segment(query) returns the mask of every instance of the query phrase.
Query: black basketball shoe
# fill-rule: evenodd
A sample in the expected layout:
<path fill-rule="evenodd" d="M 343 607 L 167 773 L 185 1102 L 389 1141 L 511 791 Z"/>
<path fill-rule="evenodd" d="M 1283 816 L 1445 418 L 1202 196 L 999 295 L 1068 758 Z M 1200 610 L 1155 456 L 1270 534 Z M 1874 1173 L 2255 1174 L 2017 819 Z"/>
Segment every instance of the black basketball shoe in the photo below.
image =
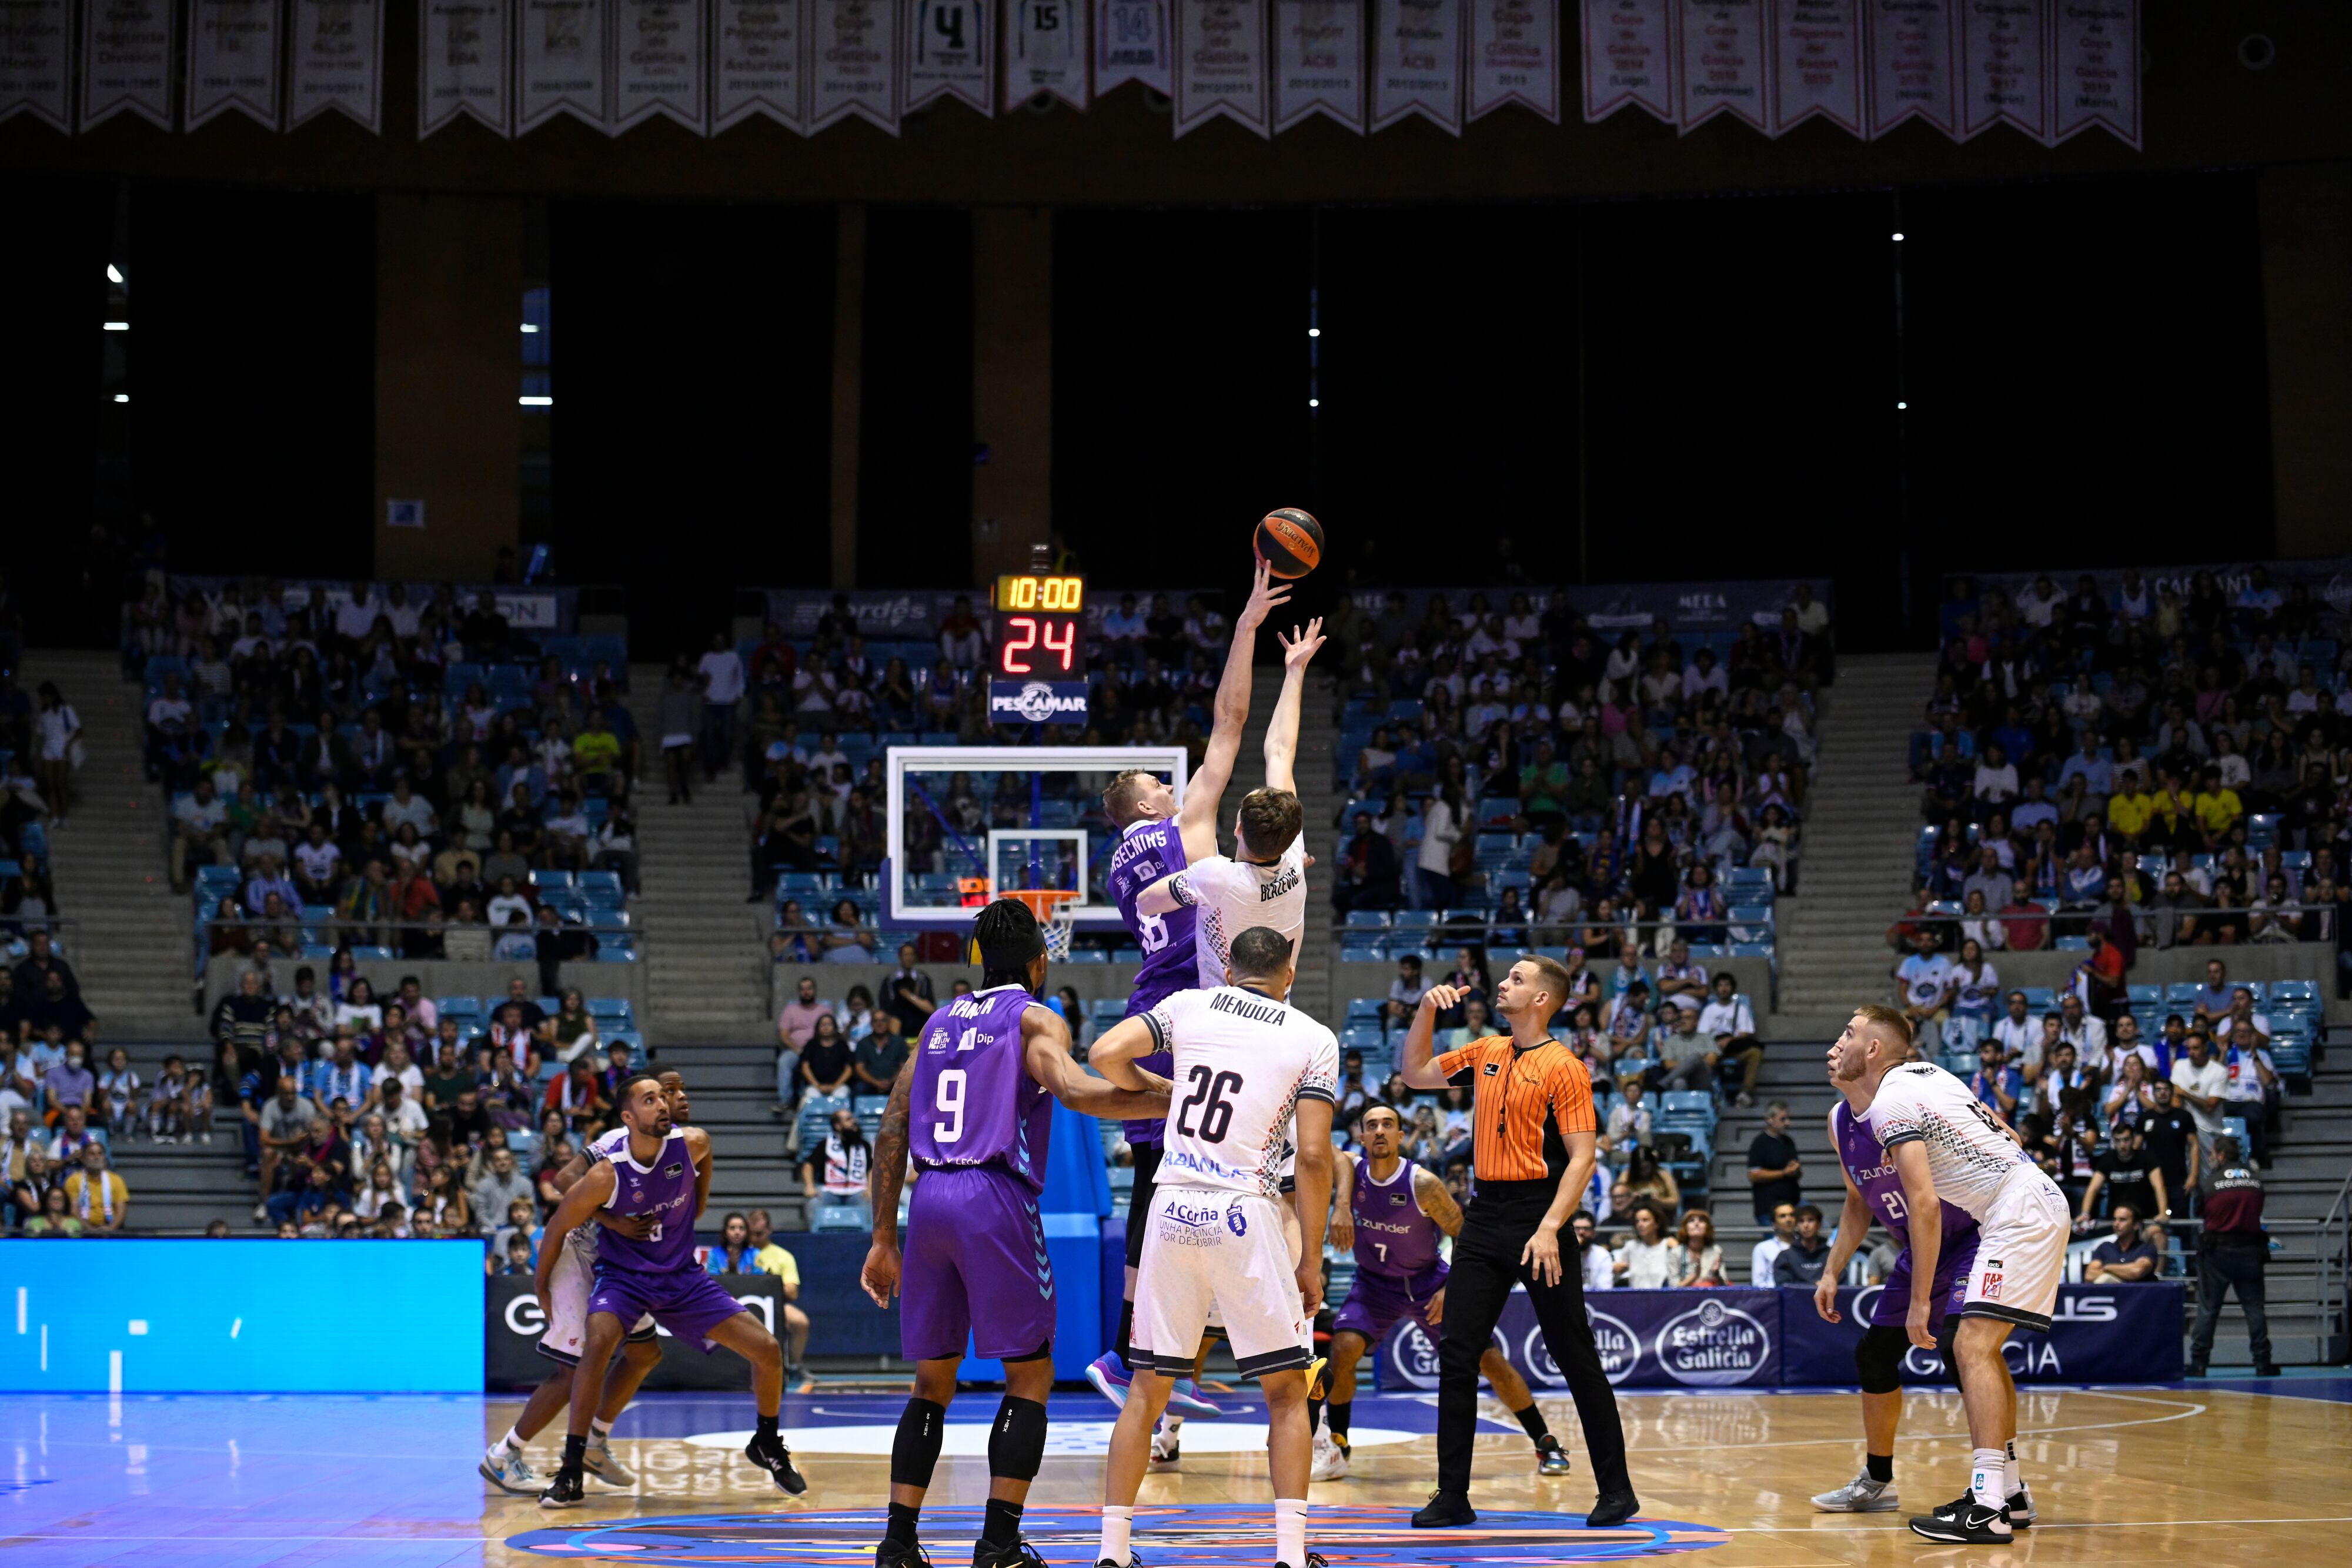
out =
<path fill-rule="evenodd" d="M 1412 1527 L 1423 1529 L 1456 1527 L 1475 1522 L 1477 1516 L 1464 1493 L 1450 1493 L 1442 1490 L 1432 1492 L 1429 1502 L 1411 1517 Z"/>
<path fill-rule="evenodd" d="M 875 1560 L 877 1568 L 932 1568 L 931 1561 L 927 1551 L 917 1542 L 895 1542 L 886 1537 L 877 1547 Z"/>
<path fill-rule="evenodd" d="M 975 1543 L 971 1561 L 973 1568 L 1048 1568 L 1042 1555 L 1024 1539 L 1019 1539 L 1010 1545 L 997 1546 L 982 1541 Z"/>
<path fill-rule="evenodd" d="M 807 1483 L 793 1464 L 790 1451 L 779 1438 L 765 1438 L 756 1432 L 744 1451 L 746 1458 L 772 1474 L 780 1489 L 789 1494 L 799 1495 L 806 1490 Z"/>
<path fill-rule="evenodd" d="M 1909 1518 L 1909 1529 L 1925 1539 L 1961 1544 L 2009 1544 L 2014 1538 L 2007 1507 L 1989 1508 L 1978 1502 L 1969 1493 L 1927 1514 Z"/>
<path fill-rule="evenodd" d="M 541 1493 L 539 1501 L 541 1508 L 547 1510 L 569 1508 L 580 1505 L 583 1499 L 584 1486 L 582 1469 L 574 1466 L 562 1466 L 556 1471 L 550 1483 Z"/>

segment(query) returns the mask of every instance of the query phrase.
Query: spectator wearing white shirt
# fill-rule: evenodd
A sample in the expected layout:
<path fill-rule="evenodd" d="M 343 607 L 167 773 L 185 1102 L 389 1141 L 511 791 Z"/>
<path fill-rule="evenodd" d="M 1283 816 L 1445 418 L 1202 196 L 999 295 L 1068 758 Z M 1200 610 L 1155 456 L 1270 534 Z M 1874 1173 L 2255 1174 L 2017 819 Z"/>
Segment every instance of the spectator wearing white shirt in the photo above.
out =
<path fill-rule="evenodd" d="M 1952 961 L 1937 952 L 1937 940 L 1934 930 L 1922 929 L 1914 936 L 1916 950 L 1895 967 L 1893 974 L 1901 989 L 1901 1006 L 1906 1018 L 1912 1022 L 1917 1048 L 1922 1056 L 1931 1056 L 1940 1042 L 1940 1022 L 1948 1012 L 1953 979 Z"/>
<path fill-rule="evenodd" d="M 1753 1088 L 1760 1067 L 1763 1049 L 1756 1035 L 1756 1025 L 1750 1007 L 1736 991 L 1737 978 L 1727 969 L 1712 976 L 1712 994 L 1699 1013 L 1698 1031 L 1714 1039 L 1719 1064 L 1736 1057 L 1741 1061 L 1741 1079 L 1736 1101 L 1741 1107 L 1751 1106 Z"/>
<path fill-rule="evenodd" d="M 700 714 L 702 758 L 706 783 L 712 783 L 733 757 L 737 712 L 747 685 L 742 661 L 723 631 L 713 633 L 710 651 L 703 655 L 697 666 L 702 684 Z"/>
<path fill-rule="evenodd" d="M 2017 591 L 2015 603 L 2020 613 L 2029 624 L 2040 629 L 2046 629 L 2051 625 L 2056 607 L 2064 601 L 2065 596 L 2046 574 L 2036 577 L 2032 583 Z"/>
<path fill-rule="evenodd" d="M 1751 1285 L 1759 1288 L 1771 1288 L 1775 1284 L 1773 1265 L 1779 1255 L 1793 1243 L 1797 1228 L 1796 1207 L 1793 1204 L 1780 1203 L 1774 1207 L 1771 1218 L 1772 1234 L 1757 1243 L 1751 1255 Z"/>
<path fill-rule="evenodd" d="M 2004 808 L 2017 798 L 2020 793 L 2018 769 L 2009 760 L 2003 747 L 1996 742 L 1988 746 L 1974 773 L 1971 788 L 1972 797 L 1989 809 Z"/>
<path fill-rule="evenodd" d="M 2080 995 L 2070 990 L 2060 998 L 2061 1039 L 2074 1048 L 2077 1061 L 2095 1083 L 2103 1083 L 2110 1074 L 2107 1030 L 2104 1020 L 2085 1011 Z"/>
<path fill-rule="evenodd" d="M 2078 1065 L 2074 1046 L 2061 1040 L 2050 1050 L 2036 1092 L 2044 1119 L 2054 1120 L 2063 1107 L 2062 1097 L 2071 1091 L 2080 1091 L 2087 1106 L 2095 1099 L 2097 1088 L 2090 1075 Z"/>
<path fill-rule="evenodd" d="M 373 631 L 380 612 L 368 583 L 355 581 L 352 586 L 350 596 L 336 611 L 333 626 L 337 635 L 356 647 L 364 643 Z"/>
<path fill-rule="evenodd" d="M 2244 1119 L 2249 1134 L 2252 1157 L 2258 1166 L 2269 1165 L 2270 1108 L 2274 1103 L 2278 1080 L 2266 1036 L 2257 1032 L 2252 1021 L 2237 1021 L 2231 1026 L 2229 1048 L 2221 1060 L 2224 1071 L 2223 1107 L 2226 1113 Z"/>
<path fill-rule="evenodd" d="M 2209 1037 L 2201 1030 L 2192 1030 L 2185 1037 L 2186 1055 L 2173 1063 L 2170 1078 L 2179 1102 L 2196 1124 L 2200 1140 L 2208 1145 L 2221 1133 L 2222 1107 L 2228 1079 L 2226 1064 L 2212 1051 Z"/>
<path fill-rule="evenodd" d="M 1652 1133 L 1652 1113 L 1644 1102 L 1646 1087 L 1640 1074 L 1630 1074 L 1620 1081 L 1621 1094 L 1611 1106 L 1604 1129 L 1603 1153 L 1621 1154 L 1632 1145 L 1647 1145 Z"/>
<path fill-rule="evenodd" d="M 1612 1268 L 1618 1288 L 1662 1289 L 1673 1286 L 1681 1270 L 1682 1245 L 1664 1232 L 1657 1208 L 1650 1201 L 1640 1201 L 1633 1208 L 1633 1233 L 1616 1247 Z"/>
<path fill-rule="evenodd" d="M 2007 1064 L 2018 1067 L 2029 1083 L 2037 1081 L 2042 1058 L 2043 1023 L 2031 1015 L 2028 1000 L 2022 989 L 2008 992 L 2006 1014 L 1991 1026 L 1990 1037 L 2001 1046 Z"/>

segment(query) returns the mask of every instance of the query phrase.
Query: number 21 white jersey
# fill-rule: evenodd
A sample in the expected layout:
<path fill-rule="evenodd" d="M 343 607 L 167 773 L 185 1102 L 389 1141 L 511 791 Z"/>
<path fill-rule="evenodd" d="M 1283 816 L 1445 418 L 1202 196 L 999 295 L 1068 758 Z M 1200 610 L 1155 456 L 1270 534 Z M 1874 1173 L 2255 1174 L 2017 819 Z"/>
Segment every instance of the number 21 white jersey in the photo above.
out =
<path fill-rule="evenodd" d="M 1213 990 L 1184 991 L 1163 999 L 1141 1015 L 1160 1049 L 1172 1052 L 1172 1098 L 1164 1130 L 1164 1152 L 1157 1179 L 1161 1186 L 1199 1186 L 1276 1197 L 1296 1106 L 1300 1099 L 1335 1100 L 1339 1057 L 1334 1031 L 1282 1001 L 1238 987 L 1222 986 Z"/>
<path fill-rule="evenodd" d="M 1982 1222 L 2004 1184 L 2020 1169 L 2040 1174 L 2026 1153 L 2009 1136 L 1963 1082 L 1933 1062 L 1911 1061 L 1888 1071 L 1861 1124 L 1888 1151 L 1906 1142 L 1922 1142 L 1927 1151 L 1937 1196 Z"/>

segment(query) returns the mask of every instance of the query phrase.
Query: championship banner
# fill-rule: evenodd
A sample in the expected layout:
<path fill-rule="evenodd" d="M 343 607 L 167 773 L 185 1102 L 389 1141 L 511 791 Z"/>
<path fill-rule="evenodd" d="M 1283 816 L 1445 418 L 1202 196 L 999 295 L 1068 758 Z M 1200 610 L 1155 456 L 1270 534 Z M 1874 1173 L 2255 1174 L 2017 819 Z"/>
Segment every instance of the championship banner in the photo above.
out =
<path fill-rule="evenodd" d="M 1370 129 L 1376 132 L 1416 113 L 1453 135 L 1460 135 L 1463 120 L 1463 7 L 1466 0 L 1380 0 L 1375 12 Z"/>
<path fill-rule="evenodd" d="M 1961 0 L 1959 134 L 1966 139 L 2003 121 L 2047 146 L 2050 120 L 2046 30 L 2043 0 Z"/>
<path fill-rule="evenodd" d="M 189 32 L 183 129 L 191 131 L 221 114 L 234 110 L 275 131 L 278 121 L 278 0 L 189 0 Z"/>
<path fill-rule="evenodd" d="M 607 124 L 606 0 L 518 0 L 516 134 L 526 133 L 561 115 L 570 115 L 602 130 Z"/>
<path fill-rule="evenodd" d="M 289 0 L 289 130 L 331 110 L 344 114 L 373 133 L 380 133 L 383 12 L 383 0 Z"/>
<path fill-rule="evenodd" d="M 657 115 L 700 133 L 706 129 L 704 10 L 702 0 L 612 0 L 614 18 L 610 71 L 614 86 L 614 111 L 609 129 L 615 135 Z"/>
<path fill-rule="evenodd" d="M 2051 57 L 2054 103 L 2050 141 L 2053 145 L 2094 126 L 2105 129 L 2135 151 L 2141 150 L 2139 21 L 2137 0 L 2060 0 L 2052 9 Z"/>
<path fill-rule="evenodd" d="M 1639 1388 L 1707 1387 L 1776 1387 L 1783 1384 L 1781 1291 L 1751 1289 L 1589 1291 L 1584 1298 L 1600 1359 L 1612 1385 Z M 1524 1286 L 1513 1288 L 1494 1334 L 1510 1364 L 1539 1392 L 1563 1389 L 1567 1382 L 1549 1350 Z M 1437 1348 L 1415 1321 L 1402 1319 L 1381 1345 L 1380 1387 L 1434 1390 L 1438 1385 Z"/>
<path fill-rule="evenodd" d="M 1767 0 L 1679 0 L 1675 9 L 1675 60 L 1678 127 L 1685 135 L 1719 115 L 1727 114 L 1769 135 L 1770 130 Z"/>
<path fill-rule="evenodd" d="M 768 118 L 804 136 L 808 131 L 803 90 L 809 0 L 711 0 L 713 57 L 711 131 L 714 135 L 754 116 Z"/>
<path fill-rule="evenodd" d="M 1553 0 L 1467 0 L 1470 9 L 1467 78 L 1467 119 L 1472 121 L 1507 104 L 1518 104 L 1556 125 L 1560 120 L 1558 11 Z"/>
<path fill-rule="evenodd" d="M 1958 92 L 1953 0 L 1864 0 L 1870 73 L 1871 137 L 1884 135 L 1914 117 L 1953 137 L 1958 134 L 1955 99 Z"/>
<path fill-rule="evenodd" d="M 812 66 L 810 131 L 812 134 L 852 116 L 864 119 L 894 137 L 899 133 L 900 104 L 898 90 L 898 0 L 811 0 Z"/>
<path fill-rule="evenodd" d="M 0 7 L 0 123 L 21 112 L 69 135 L 73 128 L 70 114 L 71 40 L 73 19 L 70 0 L 10 0 Z"/>
<path fill-rule="evenodd" d="M 1172 93 L 1171 45 L 1169 8 L 1176 0 L 1073 0 L 1096 5 L 1094 91 L 1097 97 L 1131 79 L 1150 89 L 1166 95 Z"/>
<path fill-rule="evenodd" d="M 536 1386 L 561 1366 L 539 1354 L 536 1346 L 546 1327 L 530 1275 L 496 1274 L 481 1281 L 484 1314 L 483 1381 L 486 1387 L 514 1389 Z M 679 1341 L 664 1330 L 656 1330 L 660 1357 L 642 1386 L 655 1390 L 686 1389 L 740 1392 L 748 1372 L 740 1355 L 723 1348 L 704 1354 L 698 1343 Z M 782 1333 L 782 1281 L 771 1274 L 758 1273 L 719 1275 L 722 1287 L 773 1333 Z"/>
<path fill-rule="evenodd" d="M 1323 115 L 1360 134 L 1364 132 L 1365 0 L 1272 0 L 1275 66 L 1273 126 L 1277 134 L 1316 114 Z"/>
<path fill-rule="evenodd" d="M 1175 16 L 1173 136 L 1180 138 L 1216 117 L 1229 118 L 1263 137 L 1268 135 L 1268 36 L 1264 0 L 1171 0 Z"/>
<path fill-rule="evenodd" d="M 1595 123 L 1631 103 L 1666 123 L 1675 123 L 1672 8 L 1679 0 L 1582 0 L 1583 119 Z"/>
<path fill-rule="evenodd" d="M 167 131 L 171 129 L 175 8 L 172 0 L 83 0 L 82 85 L 79 126 L 84 131 L 121 112 L 130 112 Z"/>
<path fill-rule="evenodd" d="M 1011 0 L 1007 16 L 1005 96 L 1008 106 L 1044 97 L 1085 110 L 1091 101 L 1088 84 L 1090 0 Z"/>
<path fill-rule="evenodd" d="M 908 114 L 939 99 L 953 99 L 988 118 L 994 114 L 994 63 L 991 0 L 906 0 L 907 16 L 902 34 L 905 47 L 905 71 L 902 99 Z"/>
<path fill-rule="evenodd" d="M 1776 137 L 1811 118 L 1819 117 L 1858 137 L 1866 135 L 1860 0 L 1772 0 L 1773 97 L 1772 130 Z"/>
<path fill-rule="evenodd" d="M 509 0 L 419 0 L 419 140 L 467 116 L 503 137 L 510 135 L 511 34 Z"/>
<path fill-rule="evenodd" d="M 2003 1353 L 2012 1375 L 2020 1383 L 2127 1383 L 2176 1381 L 2183 1373 L 2182 1331 L 2186 1286 L 2176 1280 L 2118 1285 L 2062 1284 L 2051 1330 L 2046 1334 L 2019 1328 L 2004 1343 Z M 1854 1353 L 1881 1296 L 1880 1286 L 1838 1290 L 1839 1324 L 1821 1321 L 1808 1291 L 1783 1291 L 1783 1383 L 1791 1386 L 1852 1385 L 1855 1382 Z M 1910 1347 L 1903 1362 L 1902 1375 L 1907 1384 L 1952 1382 L 1939 1352 Z"/>

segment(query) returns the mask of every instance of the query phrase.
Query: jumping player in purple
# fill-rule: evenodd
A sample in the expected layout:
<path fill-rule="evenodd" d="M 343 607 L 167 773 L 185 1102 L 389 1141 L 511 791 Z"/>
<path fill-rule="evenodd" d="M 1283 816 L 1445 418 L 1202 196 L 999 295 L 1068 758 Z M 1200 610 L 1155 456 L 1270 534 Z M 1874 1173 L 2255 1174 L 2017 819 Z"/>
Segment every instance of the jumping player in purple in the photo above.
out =
<path fill-rule="evenodd" d="M 1191 774 L 1181 809 L 1170 782 L 1137 769 L 1117 775 L 1102 796 L 1105 811 L 1122 837 L 1111 854 L 1105 883 L 1144 955 L 1124 1018 L 1137 1017 L 1176 992 L 1199 988 L 1195 908 L 1182 904 L 1163 915 L 1142 915 L 1135 905 L 1143 890 L 1218 851 L 1217 829 L 1223 792 L 1231 778 L 1250 709 L 1255 632 L 1272 610 L 1287 601 L 1288 586 L 1258 563 L 1250 596 L 1234 624 L 1232 643 L 1213 703 L 1213 727 L 1200 767 Z M 1161 1150 L 1162 1119 L 1127 1120 L 1123 1134 L 1133 1154 L 1134 1186 L 1127 1221 L 1125 1288 L 1114 1347 L 1088 1366 L 1086 1375 L 1113 1404 L 1123 1404 L 1130 1380 L 1135 1286 Z M 1215 1416 L 1220 1408 L 1200 1398 L 1192 1379 L 1179 1381 L 1169 1398 L 1172 1409 Z M 1138 1067 L 1162 1075 L 1170 1070 L 1170 1053 L 1160 1051 L 1139 1058 Z"/>
<path fill-rule="evenodd" d="M 1383 1102 L 1367 1104 L 1359 1116 L 1364 1157 L 1339 1163 L 1330 1239 L 1334 1246 L 1353 1249 L 1358 1268 L 1349 1295 L 1335 1316 L 1330 1354 L 1328 1432 L 1317 1433 L 1312 1479 L 1338 1479 L 1345 1475 L 1356 1366 L 1364 1354 L 1384 1341 L 1400 1318 L 1413 1317 L 1434 1345 L 1442 1321 L 1447 1266 L 1439 1257 L 1439 1238 L 1456 1235 L 1464 1222 L 1461 1209 L 1435 1173 L 1401 1159 L 1402 1122 L 1397 1111 Z M 1488 1347 L 1478 1366 L 1498 1399 L 1528 1432 L 1538 1450 L 1538 1474 L 1565 1475 L 1570 1458 L 1537 1406 L 1533 1394 L 1499 1348 Z"/>
<path fill-rule="evenodd" d="M 617 1098 L 628 1137 L 572 1185 L 545 1227 L 535 1281 L 541 1311 L 549 1316 L 552 1274 L 569 1232 L 603 1212 L 646 1221 L 643 1237 L 608 1227 L 601 1237 L 562 1464 L 540 1500 L 544 1509 L 579 1505 L 589 1429 L 603 1391 L 606 1368 L 626 1329 L 649 1313 L 659 1326 L 707 1353 L 723 1343 L 751 1363 L 759 1425 L 744 1456 L 772 1474 L 782 1490 L 796 1495 L 806 1489 L 777 1432 L 783 1378 L 783 1354 L 777 1340 L 697 1261 L 694 1231 L 712 1159 L 708 1134 L 701 1128 L 675 1126 L 664 1085 L 653 1075 L 639 1075 L 624 1084 Z"/>
<path fill-rule="evenodd" d="M 1007 1386 L 989 1436 L 991 1486 L 973 1568 L 1043 1567 L 1018 1531 L 1024 1505 L 1043 1458 L 1057 1302 L 1038 1206 L 1048 1155 L 1053 1099 L 1080 1113 L 1107 1118 L 1167 1114 L 1167 1081 L 1152 1075 L 1148 1092 L 1124 1091 L 1078 1067 L 1061 1016 L 1035 1000 L 1047 974 L 1044 936 L 1025 904 L 1003 898 L 982 910 L 973 927 L 982 963 L 982 988 L 939 1007 L 893 1086 L 875 1145 L 874 1241 L 861 1276 L 866 1291 L 883 1308 L 902 1286 L 897 1206 L 909 1155 L 921 1169 L 909 1212 L 901 1311 L 902 1355 L 916 1364 L 914 1385 L 893 1441 L 887 1531 L 877 1552 L 877 1568 L 929 1568 L 917 1535 L 920 1509 L 942 1445 L 944 1417 L 968 1339 L 979 1356 L 1003 1362 Z"/>
<path fill-rule="evenodd" d="M 1870 1325 L 1857 1346 L 1855 1358 L 1865 1437 L 1865 1468 L 1852 1481 L 1811 1500 L 1819 1511 L 1834 1512 L 1894 1511 L 1900 1500 L 1893 1479 L 1893 1449 L 1902 1408 L 1901 1369 L 1911 1345 L 1905 1324 L 1911 1291 L 1910 1216 L 1901 1179 L 1891 1157 L 1841 1098 L 1830 1111 L 1830 1134 L 1841 1158 L 1846 1196 L 1834 1239 L 1814 1293 L 1815 1309 L 1827 1322 L 1839 1322 L 1834 1292 L 1848 1263 L 1874 1221 L 1885 1226 L 1898 1243 L 1901 1255 L 1872 1306 Z M 1964 1209 L 1939 1200 L 1942 1241 L 1937 1255 L 1930 1326 L 1951 1365 L 1950 1340 L 1973 1266 L 1979 1238 L 1977 1223 Z"/>

